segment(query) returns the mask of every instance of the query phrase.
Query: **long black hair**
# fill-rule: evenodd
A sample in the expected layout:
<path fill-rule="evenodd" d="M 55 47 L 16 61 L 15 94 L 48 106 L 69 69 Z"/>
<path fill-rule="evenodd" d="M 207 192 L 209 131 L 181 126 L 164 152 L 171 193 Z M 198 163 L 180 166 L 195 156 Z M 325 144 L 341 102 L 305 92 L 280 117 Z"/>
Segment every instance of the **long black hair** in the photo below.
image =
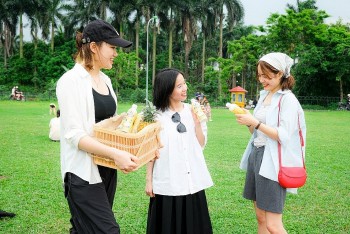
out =
<path fill-rule="evenodd" d="M 174 68 L 167 68 L 160 70 L 156 75 L 154 83 L 153 92 L 153 104 L 157 107 L 155 108 L 159 109 L 164 112 L 169 106 L 170 104 L 169 96 L 170 97 L 175 87 L 176 81 L 176 79 L 179 74 L 183 74 L 182 72 Z"/>

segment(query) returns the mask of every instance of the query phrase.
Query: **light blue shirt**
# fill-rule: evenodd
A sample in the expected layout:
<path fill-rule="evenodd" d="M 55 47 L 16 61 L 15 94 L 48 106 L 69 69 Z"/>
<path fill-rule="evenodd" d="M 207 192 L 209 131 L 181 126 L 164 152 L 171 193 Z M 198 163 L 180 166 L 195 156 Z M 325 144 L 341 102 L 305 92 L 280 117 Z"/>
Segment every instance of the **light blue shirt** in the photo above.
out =
<path fill-rule="evenodd" d="M 277 129 L 279 139 L 281 144 L 282 160 L 283 166 L 299 166 L 303 165 L 301 156 L 303 152 L 305 158 L 306 128 L 304 112 L 299 102 L 293 93 L 289 90 L 280 90 L 272 96 L 271 104 L 269 110 L 266 114 L 266 125 Z M 278 157 L 278 146 L 277 141 L 267 137 L 263 158 L 259 174 L 262 176 L 271 180 L 278 181 L 279 162 Z M 240 169 L 247 170 L 248 159 L 252 149 L 252 144 L 255 134 L 252 134 L 242 158 L 240 165 Z M 254 110 L 254 114 L 261 106 L 268 93 L 269 92 L 264 90 L 260 92 L 260 97 L 256 107 Z M 299 114 L 299 121 L 303 136 L 304 146 L 302 149 L 299 135 L 298 118 Z M 281 95 L 284 95 L 281 101 L 280 120 L 280 125 L 278 128 L 278 103 Z M 288 192 L 296 192 L 296 188 L 292 190 Z"/>
<path fill-rule="evenodd" d="M 78 145 L 81 138 L 87 135 L 92 136 L 93 134 L 93 126 L 95 123 L 95 112 L 94 101 L 92 91 L 92 78 L 82 65 L 76 63 L 73 68 L 65 73 L 57 82 L 56 93 L 60 109 L 61 129 L 60 149 L 61 161 L 61 169 L 62 179 L 64 179 L 66 173 L 69 172 L 73 173 L 91 184 L 102 182 L 97 166 L 93 161 L 92 157 L 86 152 L 79 149 Z M 113 90 L 111 82 L 109 78 L 104 73 L 100 72 L 100 76 L 107 85 L 114 99 L 117 102 L 116 96 Z"/>

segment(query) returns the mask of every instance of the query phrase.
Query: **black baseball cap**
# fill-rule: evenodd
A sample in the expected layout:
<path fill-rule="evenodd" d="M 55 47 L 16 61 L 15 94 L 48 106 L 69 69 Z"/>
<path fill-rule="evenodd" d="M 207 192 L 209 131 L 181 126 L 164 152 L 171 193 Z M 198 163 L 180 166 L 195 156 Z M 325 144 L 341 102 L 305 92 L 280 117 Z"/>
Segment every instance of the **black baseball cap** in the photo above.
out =
<path fill-rule="evenodd" d="M 98 19 L 98 20 L 91 21 L 84 29 L 83 32 L 83 38 L 82 40 L 83 44 L 91 42 L 99 42 L 103 41 L 109 44 L 117 46 L 124 48 L 130 47 L 132 44 L 132 42 L 122 39 L 119 34 L 113 26 L 106 22 L 102 20 Z"/>

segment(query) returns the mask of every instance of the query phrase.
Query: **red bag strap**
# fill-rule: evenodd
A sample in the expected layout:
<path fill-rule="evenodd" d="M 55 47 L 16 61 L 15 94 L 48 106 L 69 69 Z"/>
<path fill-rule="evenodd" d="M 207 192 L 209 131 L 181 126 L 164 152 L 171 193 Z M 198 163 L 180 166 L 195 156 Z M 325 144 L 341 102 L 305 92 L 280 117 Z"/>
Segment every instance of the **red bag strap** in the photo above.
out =
<path fill-rule="evenodd" d="M 298 128 L 300 141 L 302 157 L 303 161 L 303 166 L 305 169 L 304 155 L 303 150 L 304 142 L 301 127 L 300 128 L 299 112 L 298 115 Z M 280 115 L 281 105 L 281 101 L 284 95 L 282 94 L 279 100 L 278 107 L 278 128 L 280 125 Z M 280 169 L 282 165 L 281 152 L 281 145 L 279 141 L 278 142 L 278 150 L 279 164 Z"/>

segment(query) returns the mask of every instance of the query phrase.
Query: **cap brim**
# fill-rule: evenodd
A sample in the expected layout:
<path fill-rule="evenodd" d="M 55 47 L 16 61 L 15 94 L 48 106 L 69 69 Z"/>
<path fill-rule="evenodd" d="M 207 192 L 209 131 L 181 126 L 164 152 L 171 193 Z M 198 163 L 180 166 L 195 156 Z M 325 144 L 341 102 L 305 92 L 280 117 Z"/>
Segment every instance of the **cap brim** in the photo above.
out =
<path fill-rule="evenodd" d="M 124 48 L 130 47 L 132 44 L 132 42 L 128 41 L 118 37 L 114 38 L 104 41 L 112 45 L 118 46 Z"/>

